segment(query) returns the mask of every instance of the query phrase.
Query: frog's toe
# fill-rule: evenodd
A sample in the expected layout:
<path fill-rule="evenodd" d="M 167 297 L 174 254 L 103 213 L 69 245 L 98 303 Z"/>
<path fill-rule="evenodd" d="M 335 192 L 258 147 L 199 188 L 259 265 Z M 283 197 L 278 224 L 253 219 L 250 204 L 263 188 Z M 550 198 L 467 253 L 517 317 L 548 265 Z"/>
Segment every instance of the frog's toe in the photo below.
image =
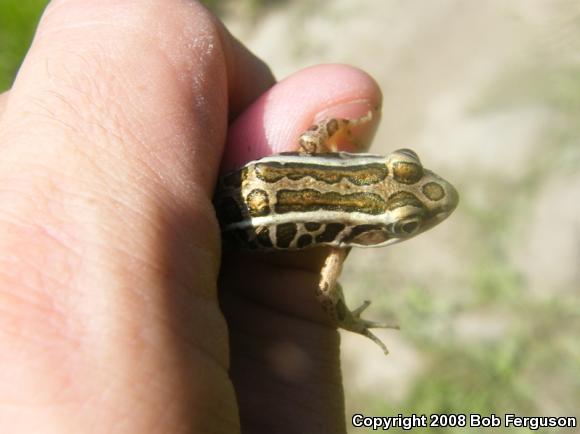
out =
<path fill-rule="evenodd" d="M 369 307 L 371 303 L 369 300 L 365 300 L 359 307 L 351 311 L 351 314 L 354 320 L 364 328 L 384 328 L 397 329 L 401 328 L 396 324 L 388 323 L 383 323 L 367 320 L 360 318 L 360 315 Z"/>
<path fill-rule="evenodd" d="M 363 327 L 367 329 L 372 328 L 381 328 L 394 329 L 399 330 L 400 328 L 401 327 L 397 324 L 391 323 L 385 323 L 377 322 L 363 319 L 359 319 Z"/>
<path fill-rule="evenodd" d="M 372 303 L 368 300 L 365 300 L 359 307 L 351 311 L 351 313 L 354 317 L 359 318 L 360 318 L 361 313 Z"/>
<path fill-rule="evenodd" d="M 388 355 L 389 353 L 388 349 L 384 343 L 375 335 L 368 329 L 364 329 L 360 331 L 360 335 L 361 334 L 367 337 L 377 344 L 383 351 L 385 355 Z"/>

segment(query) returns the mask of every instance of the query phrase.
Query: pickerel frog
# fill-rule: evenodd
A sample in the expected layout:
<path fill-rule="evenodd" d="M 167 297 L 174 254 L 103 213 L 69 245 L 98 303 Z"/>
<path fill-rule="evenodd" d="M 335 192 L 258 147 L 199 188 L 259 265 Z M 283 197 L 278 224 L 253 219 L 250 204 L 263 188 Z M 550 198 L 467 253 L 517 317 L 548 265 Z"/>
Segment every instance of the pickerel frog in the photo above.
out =
<path fill-rule="evenodd" d="M 362 319 L 361 314 L 371 302 L 366 301 L 358 308 L 350 310 L 346 307 L 341 286 L 337 281 L 350 247 L 377 247 L 390 245 L 413 237 L 431 228 L 448 217 L 458 205 L 458 193 L 452 185 L 434 173 L 424 168 L 415 152 L 409 149 L 400 149 L 386 156 L 337 152 L 335 142 L 336 137 L 350 137 L 352 127 L 370 121 L 372 112 L 358 119 L 326 119 L 307 130 L 298 139 L 299 151 L 270 156 L 248 163 L 241 168 L 221 178 L 216 196 L 215 203 L 224 241 L 244 248 L 258 250 L 296 250 L 324 246 L 330 246 L 330 252 L 323 266 L 316 296 L 325 311 L 337 326 L 367 336 L 388 353 L 386 346 L 371 332 L 371 328 L 398 328 L 391 325 Z"/>

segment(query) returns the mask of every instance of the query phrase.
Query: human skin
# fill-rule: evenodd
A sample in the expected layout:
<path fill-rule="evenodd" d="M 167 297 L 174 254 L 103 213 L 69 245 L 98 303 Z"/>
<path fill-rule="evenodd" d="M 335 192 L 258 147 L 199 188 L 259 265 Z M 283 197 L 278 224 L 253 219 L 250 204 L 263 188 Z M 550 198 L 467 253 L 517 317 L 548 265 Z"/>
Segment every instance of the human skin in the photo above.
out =
<path fill-rule="evenodd" d="M 11 89 L 0 96 L 0 425 L 5 433 L 237 433 L 340 433 L 345 431 L 337 330 L 327 322 L 313 296 L 324 251 L 315 250 L 299 255 L 253 255 L 232 251 L 221 253 L 219 228 L 211 201 L 217 178 L 222 171 L 267 154 L 296 149 L 296 137 L 317 118 L 333 115 L 353 118 L 381 105 L 379 87 L 367 74 L 348 66 L 328 65 L 306 69 L 275 85 L 268 67 L 229 35 L 220 22 L 196 2 L 172 0 L 54 0 L 40 22 L 36 37 Z M 362 143 L 369 140 L 376 121 L 360 133 Z"/>

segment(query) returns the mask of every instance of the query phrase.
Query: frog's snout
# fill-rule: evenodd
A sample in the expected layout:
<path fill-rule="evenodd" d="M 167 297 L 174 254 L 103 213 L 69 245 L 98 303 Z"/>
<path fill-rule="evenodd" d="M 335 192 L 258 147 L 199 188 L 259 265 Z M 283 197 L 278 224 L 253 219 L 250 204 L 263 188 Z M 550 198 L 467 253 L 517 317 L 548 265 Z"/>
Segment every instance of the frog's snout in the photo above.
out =
<path fill-rule="evenodd" d="M 449 214 L 453 212 L 456 208 L 459 202 L 459 194 L 457 190 L 452 184 L 448 183 L 447 192 L 447 202 L 445 205 L 446 210 Z"/>

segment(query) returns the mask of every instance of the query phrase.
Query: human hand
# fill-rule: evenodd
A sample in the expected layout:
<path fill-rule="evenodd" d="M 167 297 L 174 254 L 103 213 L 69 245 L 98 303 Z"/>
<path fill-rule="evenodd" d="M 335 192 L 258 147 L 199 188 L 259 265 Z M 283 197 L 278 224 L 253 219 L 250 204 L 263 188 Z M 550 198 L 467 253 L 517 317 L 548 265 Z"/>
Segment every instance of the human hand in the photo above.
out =
<path fill-rule="evenodd" d="M 211 200 L 219 168 L 230 169 L 265 154 L 296 149 L 296 138 L 319 115 L 354 117 L 381 103 L 378 87 L 365 73 L 343 66 L 325 66 L 302 71 L 267 91 L 275 82 L 266 66 L 232 38 L 216 19 L 195 2 L 53 0 L 12 89 L 0 97 L 0 290 L 1 424 L 4 432 L 239 432 L 342 432 L 344 423 L 337 331 L 327 326 L 313 296 L 321 253 L 262 257 L 229 253 L 222 266 L 221 281 L 225 289 L 219 307 L 216 286 L 220 264 L 220 236 Z M 228 130 L 228 119 L 236 119 Z"/>

